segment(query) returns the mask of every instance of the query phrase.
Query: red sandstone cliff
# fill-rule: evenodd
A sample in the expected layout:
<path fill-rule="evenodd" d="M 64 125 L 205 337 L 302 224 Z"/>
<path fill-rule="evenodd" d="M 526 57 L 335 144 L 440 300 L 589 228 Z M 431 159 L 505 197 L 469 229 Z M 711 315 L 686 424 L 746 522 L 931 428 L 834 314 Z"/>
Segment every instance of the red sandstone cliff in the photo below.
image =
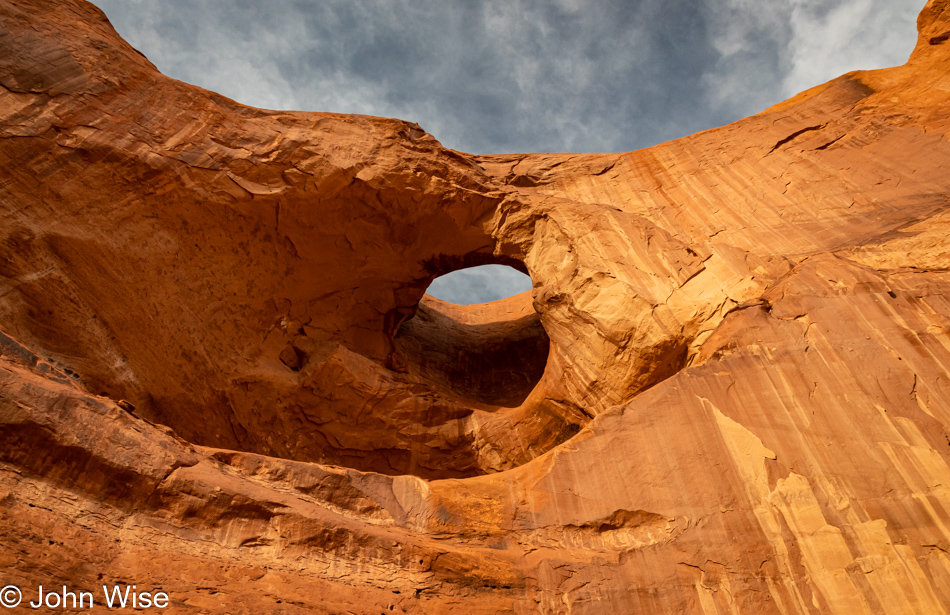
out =
<path fill-rule="evenodd" d="M 122 581 L 166 590 L 174 613 L 795 613 L 950 613 L 950 1 L 931 0 L 920 15 L 918 46 L 904 67 L 848 74 L 738 123 L 630 154 L 473 156 L 447 150 L 415 124 L 371 117 L 258 110 L 165 77 L 119 37 L 97 9 L 78 0 L 2 2 L 0 6 L 0 530 L 1 584 L 90 587 Z M 510 264 L 531 273 L 534 290 L 503 302 L 467 307 L 423 297 L 428 282 L 442 273 L 480 262 Z"/>

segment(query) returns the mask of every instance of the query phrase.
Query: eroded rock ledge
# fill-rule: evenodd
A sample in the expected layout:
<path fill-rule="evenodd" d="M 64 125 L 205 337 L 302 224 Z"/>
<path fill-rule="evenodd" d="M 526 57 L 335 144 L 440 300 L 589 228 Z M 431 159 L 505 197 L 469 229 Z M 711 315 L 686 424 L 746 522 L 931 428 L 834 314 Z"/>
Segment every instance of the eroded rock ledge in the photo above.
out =
<path fill-rule="evenodd" d="M 416 124 L 383 118 L 257 110 L 164 76 L 119 37 L 97 9 L 79 0 L 0 2 L 0 211 L 0 552 L 7 583 L 84 586 L 123 580 L 166 588 L 174 612 L 761 613 L 946 613 L 950 608 L 950 303 L 950 115 L 950 4 L 931 0 L 920 15 L 918 45 L 906 66 L 846 75 L 735 124 L 629 154 L 474 156 L 447 150 Z M 488 262 L 517 265 L 535 281 L 532 292 L 495 304 L 454 307 L 424 295 L 432 278 L 455 269 Z"/>

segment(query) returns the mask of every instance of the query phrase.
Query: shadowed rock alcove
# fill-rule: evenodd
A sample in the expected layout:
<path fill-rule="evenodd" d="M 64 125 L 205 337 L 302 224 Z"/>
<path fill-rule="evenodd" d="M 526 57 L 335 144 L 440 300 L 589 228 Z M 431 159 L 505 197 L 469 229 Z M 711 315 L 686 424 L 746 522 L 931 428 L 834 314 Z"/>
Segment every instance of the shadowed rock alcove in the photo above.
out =
<path fill-rule="evenodd" d="M 418 304 L 415 315 L 401 325 L 394 339 L 397 359 L 403 369 L 427 381 L 440 392 L 448 396 L 496 406 L 515 407 L 523 403 L 543 375 L 550 343 L 533 305 L 531 291 L 486 303 L 463 305 L 444 301 L 427 294 Z"/>

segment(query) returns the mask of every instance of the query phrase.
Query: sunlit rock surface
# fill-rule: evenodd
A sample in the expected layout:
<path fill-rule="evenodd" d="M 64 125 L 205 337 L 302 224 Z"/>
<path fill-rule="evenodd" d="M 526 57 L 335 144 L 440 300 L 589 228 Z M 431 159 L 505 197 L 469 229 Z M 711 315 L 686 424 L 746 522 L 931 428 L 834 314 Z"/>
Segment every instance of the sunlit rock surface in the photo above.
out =
<path fill-rule="evenodd" d="M 415 123 L 372 117 L 258 110 L 163 76 L 115 33 L 99 10 L 78 0 L 2 1 L 0 5 L 0 565 L 3 584 L 91 589 L 120 581 L 165 590 L 173 613 L 348 613 L 941 614 L 950 607 L 950 1 L 932 0 L 921 13 L 918 45 L 906 66 L 846 75 L 735 124 L 629 154 L 476 156 L 447 150 Z M 487 262 L 509 265 L 531 274 L 533 291 L 496 303 L 459 307 L 423 294 L 435 276 Z"/>

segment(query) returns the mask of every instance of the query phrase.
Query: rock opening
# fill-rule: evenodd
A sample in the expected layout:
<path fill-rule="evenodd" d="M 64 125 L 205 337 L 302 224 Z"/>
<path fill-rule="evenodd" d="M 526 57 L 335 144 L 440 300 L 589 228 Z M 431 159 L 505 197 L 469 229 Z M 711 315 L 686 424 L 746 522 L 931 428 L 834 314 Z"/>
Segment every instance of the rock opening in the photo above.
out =
<path fill-rule="evenodd" d="M 510 266 L 494 264 L 490 264 L 457 270 L 437 278 L 431 283 L 426 292 L 431 296 L 446 302 L 463 305 L 486 303 L 504 299 L 530 290 L 532 286 L 531 278 L 526 274 Z"/>
<path fill-rule="evenodd" d="M 398 359 L 404 369 L 426 380 L 443 394 L 484 404 L 508 407 L 518 406 L 525 400 L 543 375 L 548 356 L 549 342 L 538 315 L 534 310 L 530 291 L 497 301 L 474 305 L 457 305 L 426 295 L 419 304 L 414 316 L 402 324 L 394 340 Z"/>

